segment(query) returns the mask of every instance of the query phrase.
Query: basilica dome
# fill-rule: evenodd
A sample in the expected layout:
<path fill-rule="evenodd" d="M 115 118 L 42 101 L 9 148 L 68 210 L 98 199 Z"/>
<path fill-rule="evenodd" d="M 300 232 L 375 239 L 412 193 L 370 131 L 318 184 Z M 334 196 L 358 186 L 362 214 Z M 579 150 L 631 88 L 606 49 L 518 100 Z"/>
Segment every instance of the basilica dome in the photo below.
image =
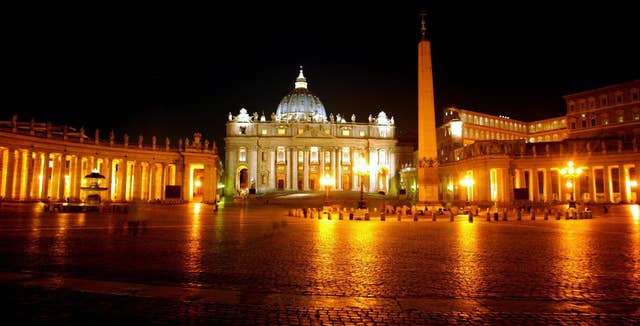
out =
<path fill-rule="evenodd" d="M 300 69 L 300 73 L 296 80 L 294 89 L 281 100 L 276 112 L 276 121 L 308 121 L 323 122 L 327 120 L 325 109 L 319 98 L 311 93 L 308 89 L 306 80 L 303 74 L 302 66 Z"/>

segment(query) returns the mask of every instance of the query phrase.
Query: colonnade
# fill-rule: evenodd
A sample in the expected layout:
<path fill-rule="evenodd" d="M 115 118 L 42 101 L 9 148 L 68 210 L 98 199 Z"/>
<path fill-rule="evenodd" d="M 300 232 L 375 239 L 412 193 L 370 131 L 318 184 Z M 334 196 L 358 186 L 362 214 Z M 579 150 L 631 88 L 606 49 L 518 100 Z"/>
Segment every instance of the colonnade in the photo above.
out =
<path fill-rule="evenodd" d="M 566 167 L 566 161 L 552 160 L 546 162 L 525 160 L 518 162 L 497 159 L 493 161 L 488 160 L 481 166 L 473 166 L 467 163 L 462 163 L 457 166 L 449 165 L 441 168 L 441 190 L 444 200 L 460 200 L 494 202 L 512 202 L 517 199 L 524 199 L 536 202 L 567 202 L 573 198 L 578 201 L 600 203 L 629 203 L 638 202 L 638 177 L 637 170 L 640 164 L 637 160 L 639 155 L 633 155 L 605 160 L 596 160 L 590 164 L 575 162 L 575 169 L 580 169 L 581 173 L 575 177 L 563 175 L 560 171 Z M 459 182 L 467 177 L 474 182 L 469 185 Z"/>
<path fill-rule="evenodd" d="M 99 191 L 101 200 L 121 202 L 134 200 L 151 201 L 176 200 L 190 201 L 196 199 L 206 202 L 212 202 L 216 200 L 217 189 L 218 159 L 215 147 L 209 150 L 207 141 L 203 147 L 198 138 L 193 143 L 175 148 L 143 147 L 140 143 L 137 148 L 117 145 L 112 142 L 108 144 L 91 143 L 69 138 L 58 139 L 49 135 L 45 137 L 20 132 L 15 128 L 9 132 L 0 130 L 0 198 L 8 200 L 28 201 L 37 200 L 55 200 L 84 201 L 88 195 L 95 193 L 96 189 L 90 189 L 86 176 L 97 171 L 102 177 Z"/>

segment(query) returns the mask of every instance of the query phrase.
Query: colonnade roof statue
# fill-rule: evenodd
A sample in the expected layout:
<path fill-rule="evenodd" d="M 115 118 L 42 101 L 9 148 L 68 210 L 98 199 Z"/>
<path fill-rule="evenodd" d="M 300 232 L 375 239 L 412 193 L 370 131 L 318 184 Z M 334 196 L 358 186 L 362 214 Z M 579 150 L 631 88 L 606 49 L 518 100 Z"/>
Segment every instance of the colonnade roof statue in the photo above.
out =
<path fill-rule="evenodd" d="M 302 66 L 300 66 L 300 71 L 295 83 L 295 88 L 281 100 L 275 114 L 276 121 L 288 121 L 292 120 L 303 121 L 323 122 L 327 121 L 327 117 L 324 106 L 318 97 L 311 93 L 307 87 L 307 81 L 303 74 Z"/>

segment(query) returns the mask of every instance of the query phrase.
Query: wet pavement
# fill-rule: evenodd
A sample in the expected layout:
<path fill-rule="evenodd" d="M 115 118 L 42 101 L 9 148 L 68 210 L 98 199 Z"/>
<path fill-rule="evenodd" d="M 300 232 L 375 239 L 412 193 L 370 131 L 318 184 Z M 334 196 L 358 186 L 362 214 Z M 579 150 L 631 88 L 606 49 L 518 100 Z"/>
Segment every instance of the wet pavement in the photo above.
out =
<path fill-rule="evenodd" d="M 442 217 L 437 220 L 387 217 L 385 222 L 374 216 L 368 221 L 313 219 L 289 216 L 286 204 L 261 204 L 255 203 L 227 205 L 214 212 L 211 205 L 144 206 L 127 214 L 97 213 L 48 213 L 26 205 L 5 205 L 0 210 L 0 282 L 4 291 L 2 303 L 9 317 L 28 323 L 119 322 L 153 324 L 197 323 L 216 324 L 454 324 L 640 324 L 640 218 L 626 206 L 612 207 L 607 215 L 594 211 L 594 219 L 566 220 L 514 220 L 495 222 L 477 218 L 470 224 L 465 216 L 458 216 L 453 223 Z"/>

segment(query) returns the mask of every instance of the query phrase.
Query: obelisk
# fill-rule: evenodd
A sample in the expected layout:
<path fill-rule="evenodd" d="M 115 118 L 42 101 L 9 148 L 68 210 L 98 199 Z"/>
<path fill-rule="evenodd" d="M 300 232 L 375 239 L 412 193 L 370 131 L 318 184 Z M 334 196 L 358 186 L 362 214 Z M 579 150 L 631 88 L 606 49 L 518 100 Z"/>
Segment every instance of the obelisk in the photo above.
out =
<path fill-rule="evenodd" d="M 439 181 L 438 174 L 437 153 L 436 130 L 433 78 L 432 73 L 432 68 L 430 43 L 426 36 L 425 14 L 421 12 L 421 39 L 418 45 L 418 153 L 418 200 L 420 204 L 438 204 L 438 187 Z"/>

